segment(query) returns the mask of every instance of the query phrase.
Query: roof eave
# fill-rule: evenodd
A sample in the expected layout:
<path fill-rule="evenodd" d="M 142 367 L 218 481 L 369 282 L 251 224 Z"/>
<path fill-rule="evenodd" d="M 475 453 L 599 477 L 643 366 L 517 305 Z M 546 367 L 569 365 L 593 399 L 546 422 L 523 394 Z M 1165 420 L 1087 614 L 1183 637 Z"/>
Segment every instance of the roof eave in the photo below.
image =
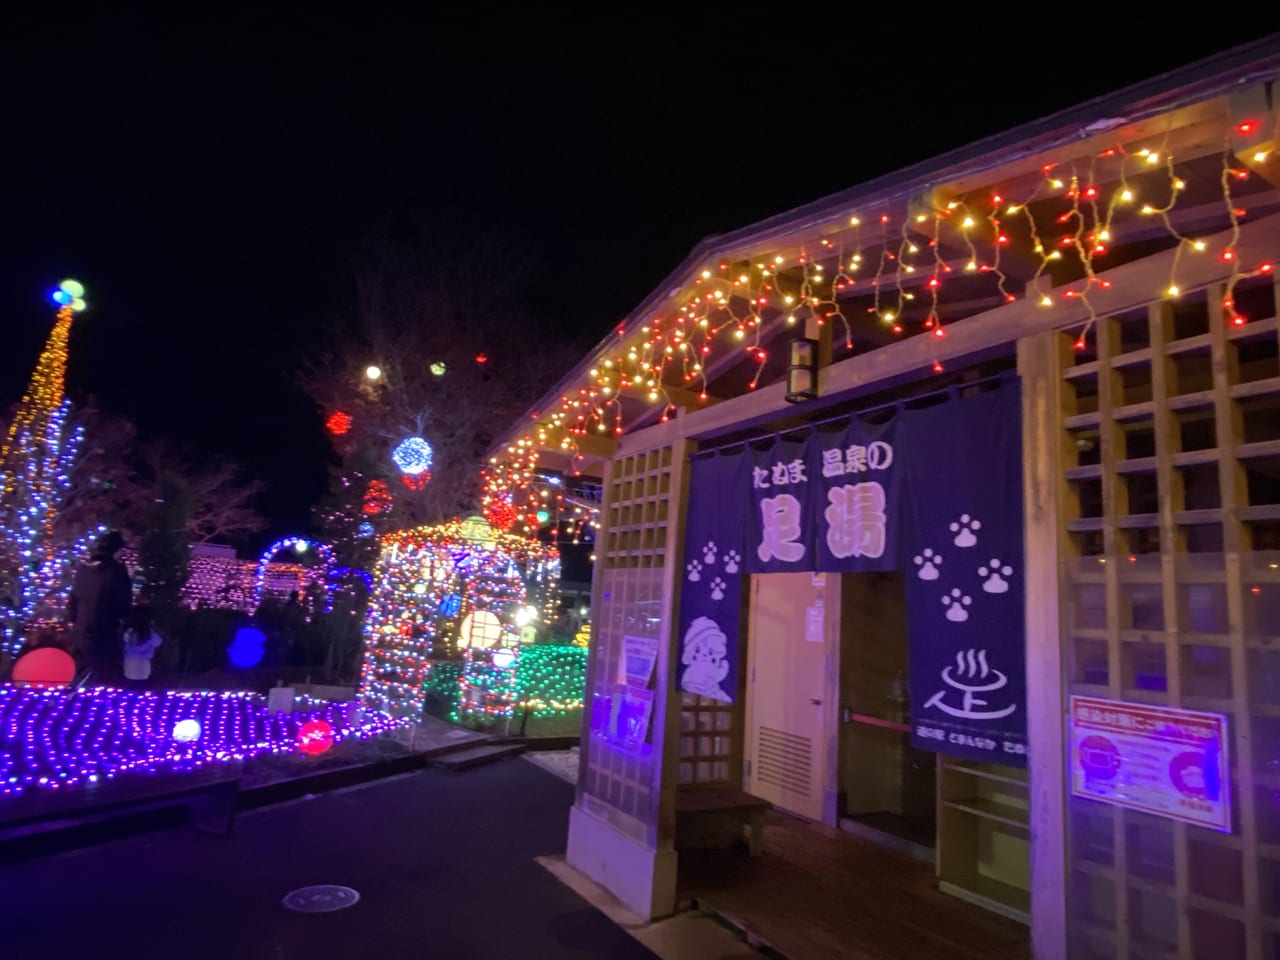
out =
<path fill-rule="evenodd" d="M 621 323 L 540 398 L 539 402 L 502 434 L 489 451 L 489 456 L 499 455 L 540 412 L 555 406 L 589 370 L 612 353 L 619 338 L 627 339 L 662 303 L 680 292 L 709 259 L 729 257 L 748 245 L 756 247 L 778 237 L 821 227 L 859 205 L 866 206 L 934 184 L 974 175 L 1027 155 L 1039 153 L 1097 132 L 1096 124 L 1104 120 L 1128 124 L 1217 96 L 1237 87 L 1275 77 L 1280 71 L 1280 32 L 1058 112 L 873 179 L 730 232 L 705 237 Z"/>

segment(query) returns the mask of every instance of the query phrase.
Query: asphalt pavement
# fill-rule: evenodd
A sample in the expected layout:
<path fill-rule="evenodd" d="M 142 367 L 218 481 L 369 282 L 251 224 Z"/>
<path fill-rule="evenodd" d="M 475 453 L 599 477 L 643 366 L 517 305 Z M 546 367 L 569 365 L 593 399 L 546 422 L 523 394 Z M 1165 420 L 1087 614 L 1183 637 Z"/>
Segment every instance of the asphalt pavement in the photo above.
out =
<path fill-rule="evenodd" d="M 173 828 L 0 868 L 0 957 L 83 960 L 100 958 L 186 960 L 365 960 L 507 958 L 651 958 L 655 956 L 543 869 L 533 858 L 563 852 L 573 787 L 529 762 L 508 761 L 459 773 L 433 769 L 242 814 L 229 839 Z M 293 890 L 315 884 L 338 884 L 357 890 L 361 898 L 353 907 L 326 914 L 297 914 L 284 909 L 282 899 Z"/>

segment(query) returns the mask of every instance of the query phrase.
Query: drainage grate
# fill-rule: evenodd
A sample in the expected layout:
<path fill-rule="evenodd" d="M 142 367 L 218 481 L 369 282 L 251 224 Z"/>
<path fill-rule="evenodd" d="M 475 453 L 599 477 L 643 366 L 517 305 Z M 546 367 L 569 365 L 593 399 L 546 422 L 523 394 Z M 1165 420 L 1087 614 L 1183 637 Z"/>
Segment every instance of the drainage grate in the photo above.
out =
<path fill-rule="evenodd" d="M 282 902 L 284 907 L 290 911 L 302 913 L 324 913 L 338 911 L 355 905 L 360 899 L 359 893 L 351 888 L 338 885 L 315 885 L 298 889 L 286 895 Z"/>

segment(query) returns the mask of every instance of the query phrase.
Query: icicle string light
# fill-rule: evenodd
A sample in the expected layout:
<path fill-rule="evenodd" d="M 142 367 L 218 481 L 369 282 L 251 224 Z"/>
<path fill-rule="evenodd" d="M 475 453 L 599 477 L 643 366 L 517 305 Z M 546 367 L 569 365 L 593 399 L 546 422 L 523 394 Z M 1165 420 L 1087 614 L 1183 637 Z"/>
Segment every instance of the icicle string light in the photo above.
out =
<path fill-rule="evenodd" d="M 539 449 L 559 449 L 576 464 L 583 436 L 616 436 L 623 431 L 621 396 L 652 404 L 661 420 L 676 406 L 694 407 L 708 399 L 711 379 L 738 368 L 748 389 L 782 375 L 782 352 L 768 353 L 765 330 L 794 328 L 810 316 L 821 324 L 838 321 L 855 301 L 896 337 L 924 332 L 942 338 L 946 288 L 958 271 L 979 278 L 990 274 L 991 292 L 1006 304 L 1023 297 L 1049 311 L 1067 304 L 1085 314 L 1077 340 L 1084 346 L 1096 321 L 1100 292 L 1108 289 L 1113 248 L 1158 226 L 1174 246 L 1170 278 L 1164 288 L 1132 293 L 1150 299 L 1182 293 L 1178 272 L 1187 257 L 1204 251 L 1207 245 L 1174 218 L 1192 180 L 1204 185 L 1195 156 L 1180 162 L 1173 149 L 1177 129 L 1172 118 L 1164 129 L 1107 145 L 1099 134 L 1093 149 L 1079 150 L 1031 171 L 945 198 L 935 191 L 924 199 L 902 195 L 832 217 L 827 233 L 745 259 L 721 258 L 696 271 L 661 311 L 636 324 L 619 324 L 611 348 L 601 350 L 580 386 L 535 415 L 535 426 L 492 459 L 484 475 L 486 503 L 502 500 L 520 509 L 536 493 Z M 1222 257 L 1232 266 L 1227 301 L 1247 268 L 1238 262 L 1238 229 L 1245 212 L 1232 195 L 1249 173 L 1228 150 L 1222 170 L 1221 197 L 1233 237 Z M 1019 278 L 1011 272 L 1020 259 L 1029 265 Z M 917 293 L 921 285 L 928 291 L 927 305 Z M 953 263 L 943 249 L 963 255 Z M 852 349 L 852 334 L 845 330 L 846 349 Z M 1238 322 L 1232 301 L 1228 315 Z M 675 385 L 687 392 L 677 399 Z"/>

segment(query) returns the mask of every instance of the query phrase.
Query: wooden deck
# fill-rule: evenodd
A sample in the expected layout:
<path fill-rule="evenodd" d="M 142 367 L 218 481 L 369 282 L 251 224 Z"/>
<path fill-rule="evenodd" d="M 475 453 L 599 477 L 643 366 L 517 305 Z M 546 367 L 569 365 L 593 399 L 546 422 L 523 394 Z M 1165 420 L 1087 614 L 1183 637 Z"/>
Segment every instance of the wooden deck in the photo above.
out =
<path fill-rule="evenodd" d="M 681 851 L 679 861 L 680 898 L 719 915 L 747 933 L 749 938 L 793 960 L 1030 960 L 1030 941 L 1028 928 L 938 891 L 931 866 L 830 828 L 774 813 L 767 818 L 763 836 L 764 855 L 753 859 L 738 851 Z"/>

